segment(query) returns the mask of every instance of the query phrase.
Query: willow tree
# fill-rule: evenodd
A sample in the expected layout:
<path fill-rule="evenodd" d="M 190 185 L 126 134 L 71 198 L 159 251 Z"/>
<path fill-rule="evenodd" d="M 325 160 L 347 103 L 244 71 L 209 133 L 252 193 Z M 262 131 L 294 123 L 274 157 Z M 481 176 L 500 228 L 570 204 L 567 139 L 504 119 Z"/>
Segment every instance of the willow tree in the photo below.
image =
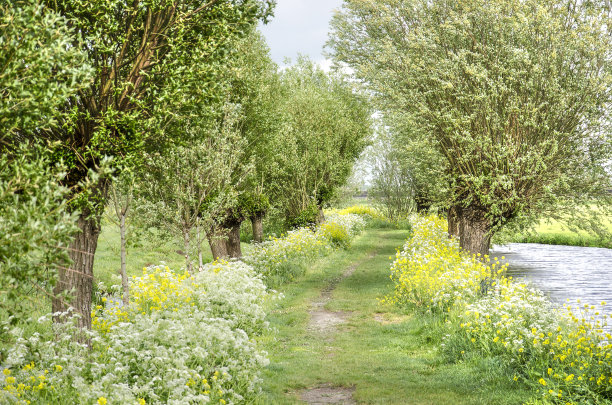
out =
<path fill-rule="evenodd" d="M 295 65 L 284 70 L 281 75 L 282 95 L 279 100 L 282 104 L 282 144 L 283 152 L 280 158 L 283 185 L 282 198 L 288 225 L 303 225 L 303 221 L 317 220 L 316 213 L 322 214 L 322 207 L 329 202 L 338 188 L 346 183 L 350 175 L 354 164 L 369 141 L 372 131 L 369 105 L 363 95 L 359 94 L 351 83 L 338 74 L 325 72 L 305 58 L 300 58 Z M 300 215 L 309 211 L 314 215 Z"/>
<path fill-rule="evenodd" d="M 418 133 L 414 124 L 403 115 L 392 114 L 388 112 L 382 119 L 377 129 L 375 141 L 369 152 L 369 161 L 372 175 L 370 193 L 372 197 L 384 206 L 389 216 L 394 218 L 414 210 L 423 213 L 427 212 L 432 208 L 439 208 L 444 200 L 447 189 L 444 181 L 445 160 L 432 146 L 429 138 L 422 133 Z"/>
<path fill-rule="evenodd" d="M 255 28 L 245 37 L 235 42 L 234 50 L 228 58 L 228 68 L 226 74 L 228 84 L 226 100 L 240 109 L 235 125 L 244 143 L 244 148 L 240 150 L 242 164 L 233 171 L 232 182 L 238 194 L 236 199 L 219 218 L 218 224 L 208 229 L 207 234 L 214 257 L 226 255 L 233 257 L 241 257 L 240 230 L 242 222 L 248 219 L 252 221 L 254 240 L 261 242 L 263 233 L 262 220 L 269 205 L 270 195 L 279 184 L 275 175 L 277 155 L 283 151 L 273 141 L 278 137 L 279 116 L 277 99 L 278 81 L 277 67 L 270 57 L 270 52 L 262 35 Z"/>
<path fill-rule="evenodd" d="M 84 190 L 79 186 L 91 170 L 96 170 L 104 156 L 113 157 L 117 168 L 138 157 L 146 144 L 157 146 L 175 133 L 164 130 L 176 112 L 182 112 L 181 104 L 192 101 L 183 97 L 186 88 L 192 89 L 198 86 L 202 89 L 199 97 L 209 97 L 207 92 L 217 86 L 215 73 L 223 69 L 222 63 L 230 39 L 241 35 L 259 20 L 269 15 L 272 1 L 260 0 L 184 0 L 122 1 L 43 0 L 44 9 L 36 18 L 43 18 L 46 12 L 61 15 L 76 34 L 67 48 L 79 50 L 86 55 L 86 63 L 94 68 L 93 79 L 87 82 L 87 87 L 72 95 L 57 109 L 66 112 L 53 128 L 37 127 L 33 137 L 53 141 L 55 157 L 67 163 L 67 173 L 63 182 L 71 191 L 72 209 L 80 212 L 78 223 L 80 230 L 70 247 L 71 269 L 60 271 L 56 292 L 75 290 L 70 306 L 82 315 L 80 325 L 89 328 L 94 255 L 100 230 L 100 217 L 107 191 L 109 179 L 101 177 L 95 187 Z M 63 311 L 68 307 L 63 300 L 53 300 L 53 311 Z M 9 139 L 8 143 L 20 143 L 28 134 L 21 133 Z"/>
<path fill-rule="evenodd" d="M 609 132 L 601 131 L 602 117 L 610 106 L 612 83 L 610 56 L 610 11 L 604 1 L 546 0 L 471 0 L 462 1 L 393 0 L 347 0 L 341 12 L 334 16 L 330 43 L 335 60 L 350 65 L 359 78 L 377 95 L 383 109 L 407 115 L 420 132 L 428 135 L 447 162 L 446 179 L 450 187 L 449 229 L 460 236 L 461 246 L 472 253 L 488 253 L 491 235 L 508 221 L 520 215 L 545 212 L 561 207 L 560 202 L 578 212 L 576 206 L 604 196 L 611 179 L 603 167 L 611 158 Z"/>
<path fill-rule="evenodd" d="M 183 242 L 187 270 L 192 273 L 192 258 L 190 254 L 193 244 L 191 236 L 195 228 L 201 223 L 205 229 L 215 228 L 217 221 L 223 221 L 229 207 L 233 205 L 236 198 L 234 187 L 236 183 L 235 174 L 241 172 L 243 141 L 233 125 L 236 120 L 230 119 L 223 127 L 206 129 L 206 136 L 188 146 L 180 146 L 169 149 L 162 154 L 155 153 L 148 156 L 144 163 L 140 181 L 140 193 L 139 212 L 144 218 L 140 220 L 147 225 L 156 227 L 172 236 L 180 238 Z M 215 251 L 215 244 L 211 242 L 211 248 L 214 258 L 226 255 Z M 190 130 L 200 132 L 202 128 L 194 125 Z M 200 244 L 199 237 L 196 243 Z"/>

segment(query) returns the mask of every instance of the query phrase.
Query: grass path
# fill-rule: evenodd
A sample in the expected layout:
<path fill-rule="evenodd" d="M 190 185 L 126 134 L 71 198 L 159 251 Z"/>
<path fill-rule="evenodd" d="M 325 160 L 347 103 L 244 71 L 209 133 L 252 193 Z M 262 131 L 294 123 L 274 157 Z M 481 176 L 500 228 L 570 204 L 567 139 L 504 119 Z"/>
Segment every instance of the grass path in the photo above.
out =
<path fill-rule="evenodd" d="M 336 253 L 313 266 L 305 276 L 293 283 L 282 288 L 285 298 L 270 309 L 270 324 L 277 331 L 264 342 L 271 361 L 264 373 L 264 393 L 260 400 L 261 404 L 337 403 L 350 404 L 518 404 L 529 399 L 534 393 L 507 382 L 507 377 L 500 375 L 498 365 L 481 362 L 446 364 L 438 353 L 440 329 L 431 324 L 431 320 L 379 304 L 377 300 L 391 291 L 389 276 L 389 259 L 406 238 L 406 230 L 370 229 L 356 239 L 350 249 Z"/>

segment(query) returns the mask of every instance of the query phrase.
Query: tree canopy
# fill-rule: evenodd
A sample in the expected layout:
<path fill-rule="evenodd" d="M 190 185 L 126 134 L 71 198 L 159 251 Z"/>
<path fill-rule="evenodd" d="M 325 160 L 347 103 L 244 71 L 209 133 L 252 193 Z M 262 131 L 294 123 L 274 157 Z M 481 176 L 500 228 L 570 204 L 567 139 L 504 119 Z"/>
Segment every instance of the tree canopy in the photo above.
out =
<path fill-rule="evenodd" d="M 510 220 L 521 216 L 571 207 L 575 214 L 577 204 L 586 204 L 596 198 L 606 198 L 605 189 L 610 187 L 610 175 L 602 168 L 611 158 L 610 133 L 602 130 L 602 118 L 610 105 L 612 86 L 610 55 L 610 11 L 603 2 L 512 0 L 427 1 L 423 0 L 348 0 L 332 22 L 333 31 L 330 42 L 334 59 L 353 68 L 357 77 L 376 95 L 381 109 L 406 115 L 418 132 L 429 136 L 446 161 L 446 180 L 449 185 L 450 229 L 461 236 L 461 246 L 475 253 L 487 253 L 491 234 Z"/>
<path fill-rule="evenodd" d="M 330 201 L 337 188 L 346 182 L 351 173 L 353 165 L 369 141 L 372 131 L 369 105 L 364 96 L 356 92 L 352 83 L 338 74 L 325 72 L 303 57 L 293 66 L 283 71 L 281 77 L 283 88 L 283 125 L 283 143 L 284 151 L 282 158 L 283 175 L 282 179 L 285 189 L 285 208 L 289 217 L 294 217 L 311 205 L 321 208 Z"/>

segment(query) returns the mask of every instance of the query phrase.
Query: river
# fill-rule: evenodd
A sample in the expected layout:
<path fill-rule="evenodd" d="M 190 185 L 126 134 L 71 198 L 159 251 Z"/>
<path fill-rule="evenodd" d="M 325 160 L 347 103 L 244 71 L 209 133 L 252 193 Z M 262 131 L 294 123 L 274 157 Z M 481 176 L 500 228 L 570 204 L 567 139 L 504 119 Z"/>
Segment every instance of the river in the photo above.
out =
<path fill-rule="evenodd" d="M 494 246 L 490 254 L 498 257 L 505 256 L 504 262 L 509 264 L 508 275 L 517 278 L 523 278 L 548 295 L 553 302 L 565 303 L 567 298 L 574 304 L 578 298 L 583 303 L 598 305 L 603 301 L 609 303 L 607 308 L 612 308 L 612 249 L 600 248 L 519 243 L 511 243 L 503 246 Z"/>

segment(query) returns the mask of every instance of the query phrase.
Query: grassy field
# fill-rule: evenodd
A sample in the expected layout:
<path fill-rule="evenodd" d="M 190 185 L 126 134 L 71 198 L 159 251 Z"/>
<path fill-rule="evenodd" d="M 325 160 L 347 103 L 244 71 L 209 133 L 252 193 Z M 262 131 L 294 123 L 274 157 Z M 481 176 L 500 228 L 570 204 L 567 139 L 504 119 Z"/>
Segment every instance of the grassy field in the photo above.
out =
<path fill-rule="evenodd" d="M 186 267 L 185 259 L 182 251 L 183 247 L 180 241 L 174 240 L 150 240 L 145 238 L 135 247 L 129 247 L 127 253 L 127 272 L 129 276 L 142 274 L 142 268 L 151 265 L 157 265 L 163 262 L 176 272 Z M 120 280 L 115 277 L 119 275 L 120 263 L 120 239 L 119 228 L 112 223 L 104 222 L 100 236 L 94 262 L 94 275 L 97 282 L 101 281 L 107 285 L 119 284 Z M 204 240 L 202 247 L 203 259 L 204 263 L 213 261 L 208 242 Z M 242 242 L 243 253 L 249 251 L 251 247 L 250 243 Z M 192 258 L 197 264 L 198 257 L 193 253 Z M 250 224 L 245 223 L 245 227 L 250 226 Z"/>
<path fill-rule="evenodd" d="M 584 246 L 595 247 L 601 247 L 612 248 L 612 240 L 604 240 L 585 231 L 573 231 L 569 229 L 563 223 L 553 220 L 542 220 L 535 228 L 535 233 L 531 235 L 527 234 L 519 234 L 515 235 L 511 238 L 511 242 L 528 243 L 537 243 L 559 245 Z M 612 234 L 612 219 L 608 219 L 604 224 Z"/>
<path fill-rule="evenodd" d="M 534 393 L 526 387 L 512 382 L 496 363 L 485 358 L 448 365 L 438 353 L 443 332 L 435 324 L 433 320 L 379 304 L 378 300 L 391 290 L 389 278 L 389 258 L 407 237 L 406 231 L 389 229 L 370 229 L 355 241 L 349 250 L 339 252 L 321 261 L 302 278 L 281 289 L 286 298 L 272 308 L 269 317 L 272 327 L 277 333 L 268 336 L 265 345 L 272 363 L 264 372 L 264 394 L 261 399 L 260 404 L 297 404 L 315 387 L 341 387 L 352 392 L 353 399 L 360 404 L 518 404 L 527 401 Z M 347 320 L 334 331 L 322 332 L 313 328 L 310 320 L 313 303 L 320 299 L 321 293 L 330 295 L 324 309 L 343 315 Z"/>
<path fill-rule="evenodd" d="M 127 255 L 127 271 L 128 275 L 137 275 L 142 274 L 143 267 L 158 264 L 163 261 L 171 268 L 177 270 L 185 266 L 185 261 L 184 257 L 180 251 L 180 245 L 174 241 L 162 242 L 155 242 L 143 240 L 141 246 L 128 248 Z M 94 275 L 97 281 L 102 281 L 107 285 L 120 283 L 119 279 L 114 279 L 113 275 L 119 275 L 120 263 L 120 239 L 119 228 L 115 225 L 107 223 L 103 225 L 101 233 L 98 240 L 98 246 L 95 257 L 94 264 Z M 205 254 L 210 256 L 210 252 L 208 249 Z"/>

